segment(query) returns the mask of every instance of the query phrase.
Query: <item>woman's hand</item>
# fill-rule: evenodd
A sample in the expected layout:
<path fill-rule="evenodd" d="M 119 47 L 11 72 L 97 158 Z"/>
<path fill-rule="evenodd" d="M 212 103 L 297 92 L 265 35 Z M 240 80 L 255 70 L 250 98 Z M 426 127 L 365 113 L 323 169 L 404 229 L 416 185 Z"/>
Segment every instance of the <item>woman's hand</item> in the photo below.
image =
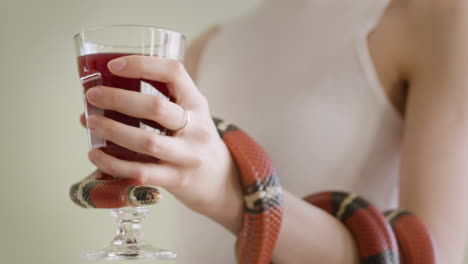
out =
<path fill-rule="evenodd" d="M 171 96 L 175 98 L 175 102 L 171 102 L 160 97 L 126 90 L 100 86 L 89 89 L 86 94 L 89 103 L 103 109 L 113 110 L 131 116 L 155 121 L 170 130 L 176 130 L 184 126 L 187 117 L 185 111 L 189 111 L 190 119 L 184 128 L 171 136 L 159 135 L 139 128 L 126 125 L 99 115 L 90 115 L 87 124 L 91 132 L 128 149 L 155 157 L 161 160 L 159 164 L 124 161 L 111 156 L 98 149 L 94 149 L 89 152 L 89 159 L 102 171 L 119 178 L 137 178 L 145 184 L 163 187 L 191 209 L 207 216 L 223 225 L 236 234 L 240 227 L 243 207 L 241 190 L 235 165 L 226 146 L 220 138 L 212 121 L 206 99 L 198 90 L 182 64 L 178 61 L 166 58 L 134 55 L 112 60 L 108 66 L 112 73 L 122 77 L 147 79 L 166 83 Z M 81 122 L 85 123 L 82 115 Z"/>

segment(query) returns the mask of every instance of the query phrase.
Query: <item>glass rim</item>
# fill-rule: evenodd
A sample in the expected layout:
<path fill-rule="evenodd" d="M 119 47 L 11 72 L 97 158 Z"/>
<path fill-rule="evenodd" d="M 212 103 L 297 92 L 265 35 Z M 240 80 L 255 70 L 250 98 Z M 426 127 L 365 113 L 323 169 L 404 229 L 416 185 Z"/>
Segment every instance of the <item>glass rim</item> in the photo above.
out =
<path fill-rule="evenodd" d="M 76 33 L 73 38 L 75 40 L 81 37 L 81 35 L 85 32 L 98 30 L 108 28 L 129 27 L 153 30 L 154 31 L 161 32 L 165 32 L 176 35 L 180 36 L 182 40 L 186 41 L 186 37 L 180 32 L 173 30 L 157 26 L 147 25 L 126 24 L 121 24 L 117 25 L 105 25 L 92 27 L 84 29 L 79 33 Z"/>

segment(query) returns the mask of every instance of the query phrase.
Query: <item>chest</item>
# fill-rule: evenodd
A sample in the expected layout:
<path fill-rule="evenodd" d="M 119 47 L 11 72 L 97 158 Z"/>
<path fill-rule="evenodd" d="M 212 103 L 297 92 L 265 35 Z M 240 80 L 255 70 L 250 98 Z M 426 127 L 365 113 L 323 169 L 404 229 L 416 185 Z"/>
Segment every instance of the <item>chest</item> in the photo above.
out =
<path fill-rule="evenodd" d="M 314 16 L 289 16 L 279 21 L 272 17 L 248 17 L 225 26 L 207 48 L 200 66 L 199 87 L 208 99 L 213 115 L 234 122 L 257 140 L 269 154 L 283 179 L 284 185 L 299 195 L 310 193 L 313 188 L 325 189 L 330 188 L 351 189 L 363 182 L 379 185 L 386 179 L 392 179 L 390 186 L 394 186 L 400 138 L 401 120 L 388 99 L 387 89 L 381 79 L 379 65 L 387 66 L 389 56 L 377 58 L 372 50 L 375 46 L 371 40 L 374 36 L 355 29 L 361 26 L 361 16 L 346 17 L 339 21 L 333 21 L 325 28 L 321 22 L 330 21 L 330 17 L 322 17 L 316 9 L 306 11 L 313 12 Z M 377 54 L 385 55 L 385 50 L 378 49 Z M 366 190 L 377 190 L 366 185 Z"/>

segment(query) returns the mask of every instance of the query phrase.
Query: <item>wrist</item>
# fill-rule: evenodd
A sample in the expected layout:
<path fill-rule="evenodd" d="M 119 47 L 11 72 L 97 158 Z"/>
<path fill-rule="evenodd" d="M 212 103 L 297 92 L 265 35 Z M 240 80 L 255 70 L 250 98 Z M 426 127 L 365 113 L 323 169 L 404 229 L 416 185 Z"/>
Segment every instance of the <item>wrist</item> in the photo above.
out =
<path fill-rule="evenodd" d="M 229 172 L 224 185 L 220 190 L 218 197 L 211 202 L 201 213 L 224 227 L 236 236 L 239 233 L 242 225 L 244 212 L 244 199 L 237 167 L 233 161 L 231 160 L 229 167 Z"/>

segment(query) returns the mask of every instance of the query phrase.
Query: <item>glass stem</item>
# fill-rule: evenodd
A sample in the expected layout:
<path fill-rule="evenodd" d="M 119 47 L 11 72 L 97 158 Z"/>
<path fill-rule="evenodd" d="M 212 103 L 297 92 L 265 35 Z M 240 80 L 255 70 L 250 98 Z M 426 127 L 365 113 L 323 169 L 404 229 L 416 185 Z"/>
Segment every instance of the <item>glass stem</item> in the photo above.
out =
<path fill-rule="evenodd" d="M 142 227 L 142 222 L 143 218 L 147 215 L 148 211 L 147 207 L 137 207 L 135 208 L 130 207 L 126 208 L 121 208 L 112 210 L 112 215 L 116 218 L 118 225 L 118 229 L 116 235 L 111 243 L 115 245 L 134 244 L 140 244 L 145 243 L 143 238 Z"/>
<path fill-rule="evenodd" d="M 110 245 L 102 249 L 94 250 L 89 250 L 83 253 L 82 257 L 87 260 L 172 260 L 176 258 L 176 253 L 150 245 L 143 239 L 142 222 L 143 218 L 148 214 L 149 210 L 147 207 L 123 207 L 125 208 L 113 209 L 112 212 L 112 216 L 116 219 L 118 226 L 117 232 Z"/>

